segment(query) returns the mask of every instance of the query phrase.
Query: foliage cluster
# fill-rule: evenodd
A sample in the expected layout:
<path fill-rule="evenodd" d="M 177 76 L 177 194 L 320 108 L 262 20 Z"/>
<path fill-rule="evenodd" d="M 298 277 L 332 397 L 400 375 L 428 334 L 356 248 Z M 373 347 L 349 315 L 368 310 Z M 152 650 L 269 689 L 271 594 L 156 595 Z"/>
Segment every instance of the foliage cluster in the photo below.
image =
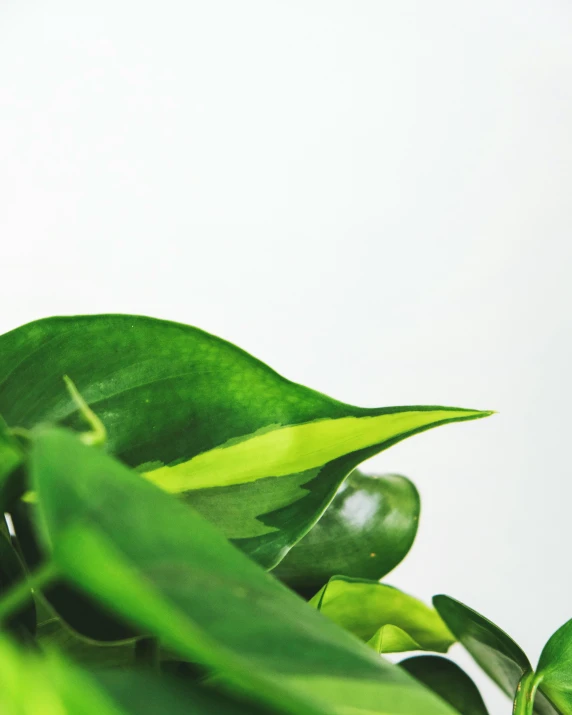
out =
<path fill-rule="evenodd" d="M 190 326 L 134 316 L 106 315 L 45 319 L 0 336 L 0 712 L 10 715 L 123 715 L 127 713 L 249 715 L 486 715 L 487 709 L 472 679 L 443 654 L 457 641 L 463 645 L 481 667 L 512 698 L 517 715 L 572 715 L 572 621 L 564 625 L 547 643 L 535 671 L 518 645 L 489 621 L 456 600 L 440 595 L 431 606 L 381 581 L 405 556 L 415 539 L 420 511 L 419 495 L 412 482 L 400 475 L 366 475 L 356 470 L 360 463 L 403 439 L 437 426 L 482 418 L 490 412 L 435 406 L 357 408 L 289 381 L 233 345 Z M 382 654 L 416 652 L 395 665 Z"/>

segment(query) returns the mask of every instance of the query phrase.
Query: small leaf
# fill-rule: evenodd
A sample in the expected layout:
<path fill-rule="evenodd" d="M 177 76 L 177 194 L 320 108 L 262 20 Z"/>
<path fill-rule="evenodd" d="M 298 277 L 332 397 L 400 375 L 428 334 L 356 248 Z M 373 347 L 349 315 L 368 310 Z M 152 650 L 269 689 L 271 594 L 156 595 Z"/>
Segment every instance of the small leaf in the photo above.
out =
<path fill-rule="evenodd" d="M 234 547 L 210 523 L 103 452 L 82 444 L 74 434 L 61 429 L 44 429 L 35 433 L 31 455 L 31 472 L 38 499 L 43 540 L 63 574 L 108 608 L 162 641 L 163 646 L 216 672 L 218 677 L 278 710 L 300 715 L 333 715 L 351 712 L 355 715 L 453 715 L 451 710 L 394 665 L 387 663 L 308 605 Z"/>
<path fill-rule="evenodd" d="M 462 715 L 489 715 L 479 690 L 473 681 L 457 664 L 443 657 L 422 655 L 409 658 L 399 663 L 401 667 L 451 705 Z"/>
<path fill-rule="evenodd" d="M 512 700 L 523 676 L 533 669 L 529 660 L 513 639 L 492 622 L 460 602 L 445 595 L 434 596 L 433 604 L 451 631 L 477 663 Z M 537 693 L 535 701 L 534 712 L 538 715 L 553 715 L 559 713 L 541 693 Z"/>
<path fill-rule="evenodd" d="M 397 475 L 368 476 L 355 470 L 341 486 L 329 507 L 309 533 L 299 541 L 280 564 L 273 570 L 273 574 L 303 596 L 310 597 L 332 576 L 339 575 L 378 581 L 393 569 L 407 554 L 414 540 L 417 530 L 420 511 L 420 499 L 416 488 L 407 478 Z"/>
<path fill-rule="evenodd" d="M 324 614 L 339 625 L 366 641 L 379 652 L 401 652 L 408 649 L 446 652 L 455 640 L 435 610 L 417 599 L 391 586 L 375 582 L 336 576 L 332 578 L 310 602 Z M 382 630 L 389 626 L 387 631 Z"/>
<path fill-rule="evenodd" d="M 63 388 L 62 376 L 68 374 L 91 409 L 98 415 L 107 430 L 109 450 L 167 491 L 178 494 L 216 525 L 243 550 L 267 568 L 274 567 L 321 516 L 347 475 L 361 462 L 405 438 L 439 425 L 484 417 L 489 412 L 443 407 L 399 407 L 366 409 L 344 404 L 286 379 L 235 346 L 193 327 L 124 314 L 47 319 L 31 323 L 0 337 L 0 408 L 10 425 L 31 428 L 40 423 L 61 423 L 81 432 L 84 428 L 78 406 Z"/>
<path fill-rule="evenodd" d="M 368 645 L 381 654 L 386 653 L 395 653 L 424 650 L 423 646 L 412 638 L 405 630 L 393 625 L 389 624 L 383 626 L 376 632 L 372 638 L 367 641 Z"/>
<path fill-rule="evenodd" d="M 572 715 L 572 619 L 554 633 L 548 641 L 541 654 L 536 673 L 536 683 L 540 684 L 540 688 L 560 710 L 565 715 Z"/>

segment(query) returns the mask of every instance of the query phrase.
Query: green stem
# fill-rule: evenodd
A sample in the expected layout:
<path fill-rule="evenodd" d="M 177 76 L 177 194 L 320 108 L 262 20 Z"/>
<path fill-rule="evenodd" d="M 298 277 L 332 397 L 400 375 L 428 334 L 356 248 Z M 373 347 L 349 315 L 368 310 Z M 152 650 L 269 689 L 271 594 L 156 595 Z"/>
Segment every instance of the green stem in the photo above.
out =
<path fill-rule="evenodd" d="M 536 691 L 539 684 L 539 679 L 537 679 L 533 670 L 528 670 L 522 677 L 518 685 L 514 702 L 513 711 L 513 715 L 533 715 L 534 701 Z"/>
<path fill-rule="evenodd" d="M 91 431 L 80 435 L 80 439 L 86 444 L 92 446 L 101 446 L 105 444 L 107 436 L 105 427 L 97 415 L 93 412 L 77 389 L 72 380 L 67 375 L 63 375 L 63 379 L 70 395 L 87 424 L 91 427 Z"/>
<path fill-rule="evenodd" d="M 144 637 L 135 642 L 135 663 L 148 669 L 159 670 L 160 656 L 159 642 L 158 638 L 152 637 Z"/>
<path fill-rule="evenodd" d="M 56 566 L 53 562 L 46 562 L 24 580 L 18 583 L 10 589 L 0 601 L 0 623 L 4 622 L 23 606 L 24 606 L 31 596 L 31 592 L 35 590 L 41 590 L 55 580 L 58 576 L 59 572 Z"/>

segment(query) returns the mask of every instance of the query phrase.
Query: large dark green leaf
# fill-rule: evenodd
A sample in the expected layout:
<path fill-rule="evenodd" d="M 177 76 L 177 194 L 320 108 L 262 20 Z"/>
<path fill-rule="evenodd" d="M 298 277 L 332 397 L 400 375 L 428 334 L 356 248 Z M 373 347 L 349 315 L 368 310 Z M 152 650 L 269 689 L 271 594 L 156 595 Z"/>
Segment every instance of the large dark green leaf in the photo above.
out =
<path fill-rule="evenodd" d="M 572 619 L 554 633 L 545 646 L 540 657 L 536 673 L 536 684 L 540 684 L 542 691 L 547 694 L 564 715 L 572 715 Z"/>
<path fill-rule="evenodd" d="M 395 715 L 450 715 L 454 712 L 395 666 L 383 661 L 373 651 L 328 620 L 230 544 L 212 524 L 102 452 L 81 443 L 76 436 L 59 428 L 37 431 L 31 455 L 31 467 L 46 547 L 52 546 L 55 562 L 68 578 L 129 621 L 159 637 L 163 645 L 216 671 L 219 677 L 285 711 L 297 715 L 374 714 Z"/>
<path fill-rule="evenodd" d="M 421 601 L 391 586 L 361 579 L 353 579 L 345 577 L 333 577 L 315 596 L 310 603 L 336 623 L 365 641 L 380 653 L 401 652 L 416 650 L 430 650 L 440 652 L 446 652 L 455 639 L 435 610 Z"/>
<path fill-rule="evenodd" d="M 443 657 L 427 655 L 422 655 L 409 658 L 399 663 L 400 666 L 450 704 L 462 715 L 489 715 L 479 690 L 473 681 L 457 664 Z"/>
<path fill-rule="evenodd" d="M 368 476 L 355 470 L 340 487 L 334 499 L 318 522 L 294 547 L 272 573 L 303 596 L 310 597 L 332 576 L 341 575 L 378 581 L 391 571 L 407 554 L 414 540 L 419 522 L 420 506 L 419 494 L 412 482 L 403 476 L 393 475 Z"/>
<path fill-rule="evenodd" d="M 62 376 L 67 373 L 107 428 L 109 449 L 167 491 L 179 494 L 264 566 L 273 567 L 320 517 L 348 473 L 362 461 L 409 436 L 438 425 L 482 417 L 491 413 L 443 407 L 403 407 L 364 409 L 342 403 L 287 380 L 237 347 L 193 327 L 141 317 L 109 315 L 49 319 L 31 323 L 0 337 L 0 409 L 11 426 L 31 427 L 40 422 L 59 422 L 77 429 L 83 428 L 77 405 L 63 389 Z"/>
<path fill-rule="evenodd" d="M 433 598 L 433 603 L 448 627 L 477 663 L 499 686 L 510 698 L 514 698 L 522 677 L 533 670 L 528 658 L 515 641 L 496 625 L 475 611 L 456 600 L 444 595 L 440 595 Z M 537 715 L 554 715 L 559 713 L 540 691 L 536 696 L 534 710 Z"/>

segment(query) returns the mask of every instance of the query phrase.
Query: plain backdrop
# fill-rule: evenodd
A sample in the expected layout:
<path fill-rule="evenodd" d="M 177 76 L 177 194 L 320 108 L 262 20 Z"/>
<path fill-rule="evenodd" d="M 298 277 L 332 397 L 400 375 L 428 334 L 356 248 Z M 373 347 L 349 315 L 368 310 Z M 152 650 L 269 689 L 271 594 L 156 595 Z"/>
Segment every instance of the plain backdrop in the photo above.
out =
<path fill-rule="evenodd" d="M 568 0 L 421 0 L 297 1 L 2 0 L 0 14 L 0 331 L 46 315 L 92 312 L 135 312 L 192 323 L 236 342 L 290 378 L 359 405 L 441 404 L 499 410 L 492 419 L 440 428 L 400 444 L 366 464 L 369 471 L 397 471 L 413 477 L 423 496 L 423 515 L 414 550 L 387 581 L 426 599 L 441 591 L 465 601 L 504 627 L 535 660 L 548 636 L 572 615 L 570 550 L 572 489 L 570 455 L 572 256 L 572 6 Z M 492 714 L 510 713 L 510 705 L 456 647 L 452 652 L 484 686 Z"/>

